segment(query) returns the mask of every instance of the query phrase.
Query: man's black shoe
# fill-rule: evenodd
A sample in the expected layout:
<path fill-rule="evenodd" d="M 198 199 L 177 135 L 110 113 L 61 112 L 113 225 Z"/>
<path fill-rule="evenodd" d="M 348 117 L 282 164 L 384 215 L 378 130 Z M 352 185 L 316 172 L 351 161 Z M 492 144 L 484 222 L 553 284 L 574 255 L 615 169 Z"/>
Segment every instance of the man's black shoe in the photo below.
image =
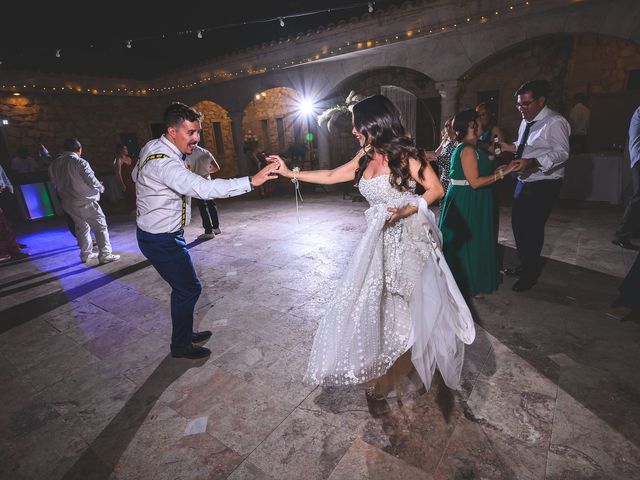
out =
<path fill-rule="evenodd" d="M 614 238 L 612 241 L 613 244 L 625 249 L 635 250 L 638 251 L 640 250 L 640 246 L 634 244 L 627 238 Z"/>
<path fill-rule="evenodd" d="M 534 279 L 521 278 L 517 281 L 516 281 L 512 287 L 512 291 L 520 292 L 529 290 L 536 284 L 536 280 Z"/>
<path fill-rule="evenodd" d="M 199 343 L 205 341 L 211 337 L 212 336 L 212 332 L 207 330 L 199 332 L 193 332 L 192 335 L 192 342 L 195 343 Z"/>
<path fill-rule="evenodd" d="M 522 266 L 518 266 L 514 267 L 511 267 L 500 270 L 500 273 L 504 275 L 514 277 L 518 277 L 521 275 L 522 271 Z"/>
<path fill-rule="evenodd" d="M 183 350 L 172 350 L 171 354 L 173 358 L 178 358 L 197 359 L 206 357 L 210 355 L 211 351 L 207 348 L 191 344 L 192 345 Z"/>

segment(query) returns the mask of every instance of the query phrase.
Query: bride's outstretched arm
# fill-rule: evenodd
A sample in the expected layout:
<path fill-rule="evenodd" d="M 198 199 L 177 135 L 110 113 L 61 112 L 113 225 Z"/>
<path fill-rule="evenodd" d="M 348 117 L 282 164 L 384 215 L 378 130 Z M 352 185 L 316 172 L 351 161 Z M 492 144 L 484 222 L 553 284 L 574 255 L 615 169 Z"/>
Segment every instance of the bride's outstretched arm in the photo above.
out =
<path fill-rule="evenodd" d="M 331 170 L 302 171 L 295 173 L 295 177 L 300 181 L 318 184 L 335 184 L 354 180 L 360 158 L 364 155 L 364 151 L 360 149 L 354 158 L 345 164 Z M 276 155 L 266 157 L 269 162 L 278 162 L 279 165 L 275 172 L 287 178 L 293 178 L 294 172 L 289 169 L 283 159 Z"/>

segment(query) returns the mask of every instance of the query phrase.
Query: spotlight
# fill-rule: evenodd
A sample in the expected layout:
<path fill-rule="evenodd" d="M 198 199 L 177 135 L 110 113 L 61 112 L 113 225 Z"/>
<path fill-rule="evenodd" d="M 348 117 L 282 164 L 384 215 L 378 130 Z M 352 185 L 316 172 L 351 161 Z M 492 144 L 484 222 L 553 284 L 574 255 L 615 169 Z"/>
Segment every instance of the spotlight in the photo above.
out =
<path fill-rule="evenodd" d="M 314 111 L 316 107 L 316 106 L 312 100 L 308 98 L 305 98 L 300 102 L 299 107 L 300 112 L 306 116 L 307 116 L 311 115 Z"/>

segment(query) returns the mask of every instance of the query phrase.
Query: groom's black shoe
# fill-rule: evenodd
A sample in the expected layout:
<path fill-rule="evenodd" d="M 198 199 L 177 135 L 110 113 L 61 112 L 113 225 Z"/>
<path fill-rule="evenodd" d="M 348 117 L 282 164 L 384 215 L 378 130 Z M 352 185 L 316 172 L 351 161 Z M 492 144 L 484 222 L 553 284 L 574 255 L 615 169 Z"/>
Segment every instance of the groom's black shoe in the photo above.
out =
<path fill-rule="evenodd" d="M 192 342 L 195 343 L 199 343 L 205 341 L 211 337 L 212 336 L 212 332 L 207 330 L 199 332 L 192 332 Z"/>
<path fill-rule="evenodd" d="M 176 349 L 172 349 L 171 354 L 175 358 L 200 359 L 209 356 L 212 352 L 207 348 L 191 344 L 190 346 L 180 350 Z"/>
<path fill-rule="evenodd" d="M 524 277 L 522 277 L 517 281 L 516 281 L 512 287 L 512 291 L 521 292 L 530 290 L 536 283 L 536 279 Z"/>

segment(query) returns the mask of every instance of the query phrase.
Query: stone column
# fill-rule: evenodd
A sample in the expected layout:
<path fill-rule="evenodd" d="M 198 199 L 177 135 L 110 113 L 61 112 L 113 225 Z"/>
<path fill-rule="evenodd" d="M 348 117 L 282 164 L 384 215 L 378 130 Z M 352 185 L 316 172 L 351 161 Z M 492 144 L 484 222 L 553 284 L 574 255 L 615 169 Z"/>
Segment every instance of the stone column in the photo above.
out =
<path fill-rule="evenodd" d="M 239 176 L 244 176 L 249 175 L 250 171 L 246 156 L 243 150 L 244 144 L 244 133 L 242 124 L 242 120 L 244 116 L 244 111 L 238 112 L 229 112 L 229 116 L 232 122 L 232 133 L 235 151 L 236 152 L 238 172 Z"/>
<path fill-rule="evenodd" d="M 329 137 L 329 133 L 326 126 L 317 126 L 317 144 L 318 166 L 319 169 L 330 169 L 330 156 Z"/>
<path fill-rule="evenodd" d="M 461 85 L 461 82 L 457 80 L 449 80 L 445 81 L 436 82 L 436 87 L 441 97 L 441 117 L 440 128 L 442 129 L 447 119 L 453 116 L 457 112 L 458 104 L 458 96 Z"/>

